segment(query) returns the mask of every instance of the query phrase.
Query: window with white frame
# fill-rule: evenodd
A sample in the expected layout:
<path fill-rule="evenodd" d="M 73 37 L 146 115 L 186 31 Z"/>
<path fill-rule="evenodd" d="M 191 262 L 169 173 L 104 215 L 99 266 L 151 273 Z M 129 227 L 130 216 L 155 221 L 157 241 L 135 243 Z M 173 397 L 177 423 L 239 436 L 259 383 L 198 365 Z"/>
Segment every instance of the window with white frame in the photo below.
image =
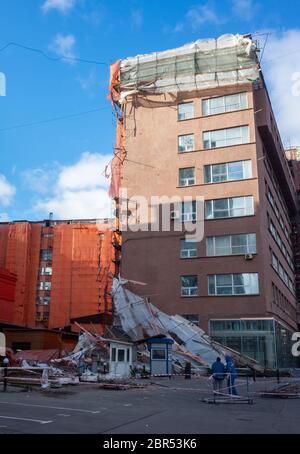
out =
<path fill-rule="evenodd" d="M 213 275 L 208 276 L 208 287 L 209 295 L 223 296 L 228 295 L 257 295 L 259 292 L 258 273 L 243 273 L 241 274 L 235 274 Z"/>
<path fill-rule="evenodd" d="M 203 116 L 213 115 L 223 113 L 245 109 L 247 108 L 247 92 L 241 93 L 219 97 L 212 98 L 203 100 L 202 103 L 202 112 Z"/>
<path fill-rule="evenodd" d="M 238 197 L 222 199 L 211 200 L 205 201 L 205 219 L 215 219 L 246 216 L 253 215 L 254 211 L 253 196 L 244 196 L 242 197 Z"/>
<path fill-rule="evenodd" d="M 197 249 L 197 243 L 194 241 L 181 240 L 180 243 L 180 257 L 185 259 L 188 258 L 192 258 L 197 257 L 198 254 Z"/>
<path fill-rule="evenodd" d="M 44 282 L 40 282 L 39 287 L 40 290 L 44 290 L 49 291 L 51 290 L 51 282 L 47 282 L 43 281 Z"/>
<path fill-rule="evenodd" d="M 231 181 L 248 179 L 252 177 L 252 171 L 251 160 L 247 160 L 241 161 L 219 164 L 209 165 L 204 166 L 204 183 L 215 183 L 227 181 Z"/>
<path fill-rule="evenodd" d="M 182 135 L 178 137 L 178 151 L 181 152 L 185 152 L 194 151 L 195 147 L 194 140 L 194 134 L 190 134 L 186 135 Z"/>
<path fill-rule="evenodd" d="M 256 254 L 256 234 L 238 234 L 236 235 L 228 235 L 224 236 L 212 237 L 207 238 L 207 256 L 220 256 L 233 255 L 252 254 Z"/>
<path fill-rule="evenodd" d="M 210 149 L 214 148 L 230 146 L 242 144 L 249 143 L 249 126 L 241 126 L 239 127 L 231 128 L 219 130 L 209 131 L 203 133 L 203 145 L 204 149 Z"/>
<path fill-rule="evenodd" d="M 40 275 L 52 275 L 52 267 L 42 267 L 40 270 Z"/>
<path fill-rule="evenodd" d="M 187 103 L 179 104 L 178 107 L 178 120 L 180 121 L 194 118 L 194 109 L 193 102 L 189 102 L 191 103 Z"/>
<path fill-rule="evenodd" d="M 179 169 L 179 185 L 182 186 L 188 186 L 195 185 L 196 181 L 195 180 L 195 168 L 182 168 L 184 169 Z"/>
<path fill-rule="evenodd" d="M 189 202 L 182 202 L 182 206 L 181 219 L 183 221 L 196 221 L 197 217 L 196 201 L 193 201 Z"/>
<path fill-rule="evenodd" d="M 197 296 L 198 294 L 198 277 L 193 275 L 194 276 L 181 276 L 181 296 L 186 297 Z"/>

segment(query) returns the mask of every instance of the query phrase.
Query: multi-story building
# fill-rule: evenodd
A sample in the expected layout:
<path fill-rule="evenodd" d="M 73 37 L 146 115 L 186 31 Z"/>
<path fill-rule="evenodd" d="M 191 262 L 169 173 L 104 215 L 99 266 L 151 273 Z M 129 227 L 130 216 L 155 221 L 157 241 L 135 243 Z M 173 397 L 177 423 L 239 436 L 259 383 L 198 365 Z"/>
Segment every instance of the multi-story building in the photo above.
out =
<path fill-rule="evenodd" d="M 18 325 L 43 328 L 62 328 L 69 325 L 72 319 L 84 316 L 98 314 L 111 314 L 111 304 L 110 287 L 115 265 L 114 261 L 114 249 L 112 245 L 113 233 L 110 220 L 106 220 L 101 223 L 95 220 L 57 221 L 51 219 L 41 222 L 29 222 L 25 221 L 6 223 L 0 223 L 0 265 L 17 275 L 13 322 Z M 0 306 L 0 320 L 2 319 Z"/>
<path fill-rule="evenodd" d="M 4 268 L 0 267 L 0 321 L 9 322 L 13 321 L 14 314 L 15 294 L 15 290 L 16 286 L 17 276 Z"/>
<path fill-rule="evenodd" d="M 122 277 L 148 284 L 137 288 L 139 293 L 148 297 L 152 303 L 168 313 L 183 315 L 199 325 L 215 339 L 258 360 L 267 367 L 283 367 L 291 364 L 291 333 L 297 330 L 296 315 L 295 277 L 291 237 L 293 219 L 296 212 L 295 186 L 284 151 L 264 79 L 258 63 L 256 44 L 250 36 L 242 37 L 224 37 L 218 40 L 202 41 L 174 50 L 131 58 L 118 62 L 112 69 L 111 96 L 118 111 L 118 124 L 116 154 L 112 167 L 112 194 L 120 204 L 117 192 L 120 186 L 127 191 L 127 214 L 136 228 L 141 221 L 137 213 L 141 195 L 150 203 L 151 196 L 181 197 L 190 196 L 194 201 L 182 202 L 181 213 L 172 213 L 171 218 L 179 217 L 185 223 L 195 221 L 200 215 L 197 211 L 196 198 L 200 196 L 204 199 L 204 238 L 198 242 L 185 240 L 185 226 L 178 232 L 171 231 L 145 231 L 123 231 Z"/>
<path fill-rule="evenodd" d="M 300 326 L 300 147 L 294 147 L 286 150 L 286 156 L 288 160 L 294 178 L 296 189 L 297 208 L 297 212 L 296 216 L 294 220 L 294 227 L 293 234 L 292 238 L 294 247 L 294 261 L 296 277 L 296 288 L 297 310 L 297 320 L 299 328 Z"/>

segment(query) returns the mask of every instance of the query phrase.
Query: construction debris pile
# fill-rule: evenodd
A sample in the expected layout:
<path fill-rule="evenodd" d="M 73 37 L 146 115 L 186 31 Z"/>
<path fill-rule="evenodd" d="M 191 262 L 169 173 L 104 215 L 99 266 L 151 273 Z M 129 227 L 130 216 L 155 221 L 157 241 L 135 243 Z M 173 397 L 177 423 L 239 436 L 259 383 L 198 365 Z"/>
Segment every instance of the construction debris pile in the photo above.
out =
<path fill-rule="evenodd" d="M 112 294 L 115 312 L 115 327 L 106 327 L 106 333 L 109 337 L 104 337 L 97 333 L 89 331 L 77 323 L 80 333 L 78 342 L 72 353 L 59 357 L 58 350 L 42 350 L 21 351 L 12 357 L 12 364 L 19 367 L 9 367 L 7 383 L 23 385 L 40 385 L 45 389 L 69 384 L 73 385 L 82 382 L 105 382 L 109 387 L 114 383 L 131 377 L 142 378 L 150 375 L 150 353 L 148 347 L 148 341 L 154 338 L 161 339 L 165 338 L 172 339 L 172 373 L 183 374 L 187 362 L 191 364 L 191 371 L 200 375 L 206 374 L 218 355 L 225 362 L 225 354 L 230 354 L 238 365 L 251 368 L 259 372 L 263 371 L 256 361 L 241 355 L 211 340 L 200 328 L 179 315 L 168 315 L 149 303 L 148 300 L 137 295 L 125 288 L 127 281 L 114 278 L 113 283 Z"/>
<path fill-rule="evenodd" d="M 182 372 L 187 361 L 191 363 L 194 372 L 203 373 L 203 367 L 208 368 L 215 360 L 218 355 L 225 362 L 225 355 L 228 354 L 232 356 L 238 365 L 247 366 L 256 370 L 262 373 L 263 368 L 254 360 L 247 357 L 243 357 L 238 353 L 211 340 L 199 327 L 178 315 L 172 316 L 168 315 L 160 310 L 143 298 L 133 293 L 123 286 L 128 282 L 121 279 L 114 279 L 113 284 L 112 292 L 117 323 L 121 326 L 123 331 L 130 337 L 132 341 L 140 343 L 144 340 L 157 336 L 164 336 L 173 339 L 174 343 L 172 348 L 173 364 L 174 371 L 179 373 Z M 139 363 L 147 361 L 148 352 L 140 348 Z"/>

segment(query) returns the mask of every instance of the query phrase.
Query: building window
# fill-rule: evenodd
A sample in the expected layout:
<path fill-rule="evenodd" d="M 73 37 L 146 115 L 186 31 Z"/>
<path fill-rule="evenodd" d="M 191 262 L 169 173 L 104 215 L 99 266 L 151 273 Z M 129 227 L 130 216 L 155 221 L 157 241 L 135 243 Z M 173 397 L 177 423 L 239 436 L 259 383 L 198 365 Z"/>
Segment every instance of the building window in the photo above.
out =
<path fill-rule="evenodd" d="M 11 347 L 14 352 L 17 352 L 19 350 L 31 350 L 31 343 L 29 342 L 12 342 L 12 346 Z"/>
<path fill-rule="evenodd" d="M 245 273 L 243 274 L 234 274 L 216 275 L 212 275 L 208 276 L 209 295 L 215 295 L 219 296 L 228 295 L 257 295 L 259 292 L 258 277 L 258 273 Z"/>
<path fill-rule="evenodd" d="M 166 349 L 162 348 L 155 348 L 151 350 L 151 359 L 154 360 L 166 360 Z"/>
<path fill-rule="evenodd" d="M 191 241 L 181 240 L 180 245 L 180 257 L 185 259 L 188 258 L 192 258 L 197 257 L 198 254 L 197 249 L 197 243 L 193 241 Z"/>
<path fill-rule="evenodd" d="M 214 219 L 236 217 L 254 215 L 253 196 L 246 196 L 244 197 L 239 197 L 223 199 L 210 200 L 205 202 L 205 219 Z"/>
<path fill-rule="evenodd" d="M 191 103 L 185 103 L 178 105 L 178 120 L 180 121 L 194 118 L 194 109 L 192 101 Z"/>
<path fill-rule="evenodd" d="M 42 267 L 40 270 L 40 275 L 52 275 L 52 267 Z"/>
<path fill-rule="evenodd" d="M 187 135 L 183 135 L 178 137 L 178 151 L 181 152 L 185 152 L 194 151 L 195 147 L 194 142 L 194 134 L 191 134 Z"/>
<path fill-rule="evenodd" d="M 211 237 L 207 238 L 207 256 L 220 256 L 233 255 L 252 254 L 256 254 L 256 234 L 240 234 L 236 235 L 231 235 L 215 237 Z"/>
<path fill-rule="evenodd" d="M 51 289 L 51 282 L 43 282 L 45 281 L 39 283 L 39 290 L 43 290 L 50 291 Z"/>
<path fill-rule="evenodd" d="M 111 360 L 112 362 L 116 362 L 116 348 L 112 348 L 111 353 Z"/>
<path fill-rule="evenodd" d="M 195 168 L 185 168 L 183 169 L 179 169 L 179 185 L 182 186 L 188 186 L 195 185 L 196 181 L 195 180 Z"/>
<path fill-rule="evenodd" d="M 249 143 L 249 126 L 242 126 L 233 128 L 219 130 L 204 132 L 203 135 L 203 143 L 204 149 L 210 149 L 214 148 L 230 146 L 242 144 Z"/>
<path fill-rule="evenodd" d="M 123 349 L 118 349 L 118 362 L 125 362 L 125 350 Z"/>
<path fill-rule="evenodd" d="M 215 183 L 229 181 L 242 180 L 252 178 L 251 160 L 241 161 L 236 162 L 204 166 L 204 183 Z"/>
<path fill-rule="evenodd" d="M 182 210 L 181 217 L 182 221 L 196 221 L 197 216 L 196 209 L 196 201 L 192 201 L 190 202 L 182 202 Z"/>
<path fill-rule="evenodd" d="M 289 277 L 289 276 L 285 270 L 284 267 L 278 259 L 276 255 L 271 251 L 271 260 L 272 266 L 275 271 L 279 276 L 281 279 L 293 294 L 295 294 L 295 286 L 293 282 Z"/>
<path fill-rule="evenodd" d="M 52 259 L 53 254 L 51 249 L 46 249 L 41 251 L 41 260 L 46 261 L 51 261 Z"/>
<path fill-rule="evenodd" d="M 53 238 L 54 236 L 54 234 L 52 233 L 42 233 L 42 238 Z"/>
<path fill-rule="evenodd" d="M 277 258 L 273 253 L 272 255 L 272 265 L 276 272 L 278 272 L 279 268 L 279 263 Z"/>
<path fill-rule="evenodd" d="M 185 314 L 187 315 L 182 315 L 182 317 L 183 317 L 190 322 L 197 326 L 201 325 L 200 324 L 200 316 L 197 314 Z"/>
<path fill-rule="evenodd" d="M 280 235 L 275 226 L 271 220 L 269 216 L 268 215 L 269 229 L 271 234 L 280 249 L 291 269 L 294 270 L 293 260 L 292 259 L 283 241 L 280 236 Z"/>
<path fill-rule="evenodd" d="M 223 113 L 245 109 L 247 108 L 247 93 L 243 92 L 245 93 L 241 93 L 219 97 L 208 99 L 202 101 L 202 110 L 203 116 L 213 115 Z"/>
<path fill-rule="evenodd" d="M 181 296 L 186 297 L 198 296 L 198 277 L 196 276 L 182 276 L 181 279 Z"/>
<path fill-rule="evenodd" d="M 49 297 L 38 297 L 36 302 L 37 302 L 38 305 L 49 305 L 51 302 L 51 298 Z"/>

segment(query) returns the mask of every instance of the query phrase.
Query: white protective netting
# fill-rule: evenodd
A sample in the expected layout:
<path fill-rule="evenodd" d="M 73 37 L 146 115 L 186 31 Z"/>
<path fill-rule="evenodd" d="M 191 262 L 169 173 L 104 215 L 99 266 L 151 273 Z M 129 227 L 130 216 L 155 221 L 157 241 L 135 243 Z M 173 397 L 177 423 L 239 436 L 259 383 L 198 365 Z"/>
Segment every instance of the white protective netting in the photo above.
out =
<path fill-rule="evenodd" d="M 196 90 L 228 85 L 240 84 L 257 80 L 259 76 L 259 70 L 257 54 L 257 44 L 250 36 L 232 35 L 224 35 L 217 39 L 200 40 L 176 49 L 131 57 L 121 61 L 120 76 L 120 83 L 121 99 L 134 92 L 159 93 Z"/>

